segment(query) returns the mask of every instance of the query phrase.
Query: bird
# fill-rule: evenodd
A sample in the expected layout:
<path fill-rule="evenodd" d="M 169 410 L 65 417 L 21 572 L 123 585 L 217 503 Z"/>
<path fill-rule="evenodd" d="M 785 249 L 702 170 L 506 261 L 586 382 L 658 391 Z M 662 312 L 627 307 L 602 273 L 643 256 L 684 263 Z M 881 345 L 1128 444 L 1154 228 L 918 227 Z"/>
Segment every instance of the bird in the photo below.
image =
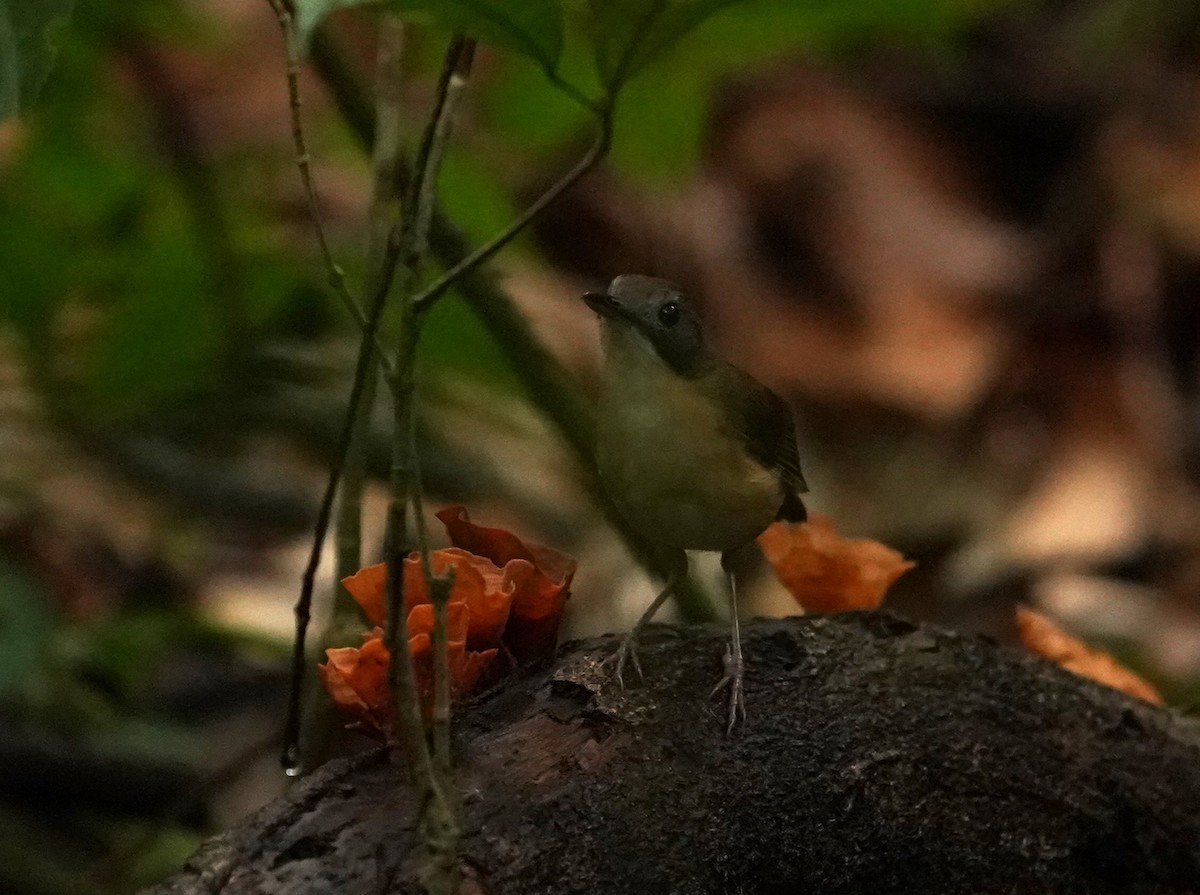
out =
<path fill-rule="evenodd" d="M 737 613 L 733 558 L 776 520 L 804 522 L 808 514 L 800 496 L 808 490 L 800 465 L 795 422 L 788 403 L 749 374 L 718 356 L 711 347 L 694 303 L 677 285 L 654 277 L 626 273 L 613 279 L 605 292 L 585 292 L 583 301 L 600 317 L 603 360 L 597 411 L 596 461 L 600 480 L 617 512 L 631 528 L 661 552 L 668 573 L 662 588 L 612 657 L 617 683 L 623 687 L 623 670 L 630 661 L 641 678 L 636 639 L 687 572 L 687 551 L 719 551 L 728 583 L 730 639 L 723 658 L 724 674 L 710 696 L 729 688 L 727 732 L 745 720 L 744 667 Z"/>

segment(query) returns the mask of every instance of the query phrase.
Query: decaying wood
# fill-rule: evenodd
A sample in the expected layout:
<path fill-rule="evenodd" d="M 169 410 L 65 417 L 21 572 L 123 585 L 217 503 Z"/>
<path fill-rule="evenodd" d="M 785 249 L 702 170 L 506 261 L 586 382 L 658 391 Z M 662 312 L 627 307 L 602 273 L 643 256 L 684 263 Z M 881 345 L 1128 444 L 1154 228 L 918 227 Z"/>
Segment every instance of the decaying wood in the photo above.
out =
<path fill-rule="evenodd" d="M 476 702 L 461 717 L 456 744 L 465 800 L 464 843 L 470 893 L 723 893 L 1200 892 L 1200 725 L 986 640 L 918 625 L 881 612 L 753 622 L 746 627 L 748 725 L 730 738 L 723 733 L 723 700 L 708 695 L 719 675 L 722 634 L 715 628 L 650 628 L 641 651 L 646 681 L 621 692 L 598 665 L 617 645 L 612 637 L 565 645 L 553 664 L 508 681 Z M 212 840 L 160 894 L 418 892 L 412 801 L 381 752 L 328 764 L 239 829 Z"/>

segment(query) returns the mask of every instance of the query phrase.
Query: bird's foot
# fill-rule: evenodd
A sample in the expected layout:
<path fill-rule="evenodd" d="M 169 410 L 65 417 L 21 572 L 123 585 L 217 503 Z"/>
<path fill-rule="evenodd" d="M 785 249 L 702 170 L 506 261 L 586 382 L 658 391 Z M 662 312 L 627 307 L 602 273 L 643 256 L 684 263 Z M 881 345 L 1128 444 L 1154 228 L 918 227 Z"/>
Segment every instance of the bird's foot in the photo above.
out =
<path fill-rule="evenodd" d="M 739 720 L 743 723 L 747 720 L 743 688 L 744 666 L 740 655 L 735 655 L 732 646 L 728 645 L 723 657 L 724 675 L 710 694 L 710 698 L 727 687 L 729 688 L 727 735 L 732 733 Z"/>
<path fill-rule="evenodd" d="M 636 639 L 636 630 L 626 634 L 616 652 L 603 662 L 604 666 L 613 666 L 614 670 L 613 676 L 619 687 L 624 689 L 623 673 L 627 664 L 631 664 L 637 675 L 639 681 L 644 679 L 637 652 Z"/>

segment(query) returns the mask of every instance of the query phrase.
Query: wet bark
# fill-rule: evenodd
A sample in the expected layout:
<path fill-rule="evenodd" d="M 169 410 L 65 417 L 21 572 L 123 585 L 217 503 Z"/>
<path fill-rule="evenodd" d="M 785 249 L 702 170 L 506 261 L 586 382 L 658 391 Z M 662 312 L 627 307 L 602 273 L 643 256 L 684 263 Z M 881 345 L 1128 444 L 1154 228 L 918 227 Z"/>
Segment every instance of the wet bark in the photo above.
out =
<path fill-rule="evenodd" d="M 724 703 L 708 694 L 720 674 L 722 631 L 708 627 L 651 628 L 640 651 L 647 679 L 621 692 L 598 665 L 617 645 L 612 637 L 564 645 L 555 662 L 510 680 L 476 702 L 461 716 L 455 740 L 463 790 L 466 891 L 497 893 L 744 893 L 1200 892 L 1200 725 L 979 637 L 950 633 L 878 612 L 756 622 L 745 627 L 748 723 L 732 737 L 724 734 Z M 414 808 L 397 769 L 376 753 L 330 763 L 244 825 L 208 843 L 160 893 L 339 893 L 418 892 L 419 845 L 413 835 Z"/>

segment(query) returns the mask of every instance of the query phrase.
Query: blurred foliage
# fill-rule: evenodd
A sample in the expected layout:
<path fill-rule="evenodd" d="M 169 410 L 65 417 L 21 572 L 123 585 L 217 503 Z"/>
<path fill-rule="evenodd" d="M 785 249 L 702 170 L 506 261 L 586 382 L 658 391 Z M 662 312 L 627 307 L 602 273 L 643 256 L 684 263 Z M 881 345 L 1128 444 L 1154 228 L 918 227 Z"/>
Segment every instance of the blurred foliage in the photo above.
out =
<path fill-rule="evenodd" d="M 217 236 L 177 168 L 153 142 L 153 109 L 129 102 L 130 84 L 104 67 L 131 43 L 179 43 L 181 27 L 162 8 L 140 2 L 117 14 L 100 2 L 83 2 L 72 29 L 63 33 L 61 60 L 42 103 L 33 109 L 0 178 L 0 241 L 4 246 L 6 281 L 0 312 L 20 335 L 39 386 L 65 410 L 106 425 L 131 420 L 203 397 L 217 404 L 245 394 L 252 370 L 245 364 L 264 342 L 314 334 L 296 326 L 335 314 L 317 285 L 319 269 L 293 263 L 268 203 L 238 201 L 244 176 L 235 157 L 200 158 L 212 171 L 209 214 L 225 224 Z M 627 74 L 643 73 L 628 86 L 618 106 L 613 161 L 621 173 L 640 178 L 685 178 L 695 163 L 708 100 L 715 84 L 746 64 L 800 51 L 839 52 L 878 38 L 927 41 L 948 38 L 981 13 L 982 3 L 915 0 L 900 4 L 866 0 L 835 4 L 763 0 L 747 2 L 659 3 L 664 12 L 640 42 Z M 477 100 L 484 129 L 475 144 L 451 153 L 443 178 L 443 201 L 452 219 L 477 241 L 497 231 L 512 214 L 511 188 L 545 153 L 562 151 L 585 129 L 590 115 L 543 74 L 559 54 L 549 31 L 541 32 L 528 23 L 530 45 L 479 86 L 486 93 Z M 499 352 L 484 349 L 482 331 L 466 313 L 447 311 L 433 322 L 424 356 L 429 366 L 506 387 L 512 383 Z M 587 86 L 591 52 L 579 35 L 591 21 L 604 26 L 595 48 L 603 78 L 611 79 L 621 43 L 634 37 L 621 4 L 595 4 L 589 18 L 570 14 L 559 71 Z M 431 71 L 441 42 L 435 33 L 419 40 L 428 51 L 414 54 Z M 299 4 L 313 16 L 336 4 Z M 661 60 L 654 56 L 680 36 L 683 42 Z M 231 257 L 222 257 L 214 238 L 233 246 Z M 58 263 L 69 246 L 71 264 Z"/>
<path fill-rule="evenodd" d="M 0 891 L 56 894 L 78 886 L 97 893 L 137 891 L 175 869 L 198 845 L 204 833 L 195 806 L 204 793 L 206 777 L 240 755 L 214 754 L 198 726 L 211 710 L 226 716 L 231 707 L 252 699 L 260 667 L 278 684 L 279 647 L 214 626 L 186 608 L 171 608 L 170 595 L 160 595 L 164 603 L 73 618 L 55 606 L 55 597 L 18 560 L 0 555 L 0 749 L 5 769 L 0 779 Z"/>
<path fill-rule="evenodd" d="M 184 660 L 221 666 L 271 667 L 280 657 L 280 645 L 212 624 L 187 607 L 172 606 L 174 594 L 162 593 L 148 605 L 115 607 L 76 618 L 55 606 L 56 598 L 18 559 L 0 554 L 0 592 L 6 597 L 0 605 L 0 719 L 70 736 L 85 735 L 91 746 L 127 754 L 141 753 L 146 759 L 194 761 L 203 757 L 182 719 L 200 706 L 177 702 L 164 687 L 165 674 Z"/>
<path fill-rule="evenodd" d="M 53 62 L 55 33 L 69 17 L 74 0 L 3 0 L 0 4 L 0 121 L 30 106 L 47 76 Z"/>
<path fill-rule="evenodd" d="M 185 198 L 179 176 L 157 156 L 146 131 L 148 110 L 129 105 L 128 87 L 106 70 L 113 31 L 89 28 L 86 5 L 75 28 L 64 35 L 62 61 L 42 103 L 28 118 L 28 131 L 5 164 L 0 187 L 0 238 L 4 242 L 6 285 L 0 311 L 19 333 L 37 384 L 66 409 L 98 422 L 111 422 L 162 409 L 205 392 L 233 373 L 238 348 L 285 329 L 294 305 L 313 296 L 306 286 L 310 276 L 287 262 L 280 240 L 268 238 L 270 224 L 258 209 L 231 205 L 220 194 L 211 196 L 214 214 L 226 215 L 237 250 L 235 271 L 217 272 L 201 237 L 204 224 Z M 135 34 L 122 39 L 152 40 L 153 34 Z"/>
<path fill-rule="evenodd" d="M 4 593 L 4 600 L 0 604 L 0 701 L 7 701 L 21 694 L 31 670 L 41 667 L 49 650 L 55 631 L 55 620 L 46 594 L 28 572 L 0 557 L 0 593 Z"/>
<path fill-rule="evenodd" d="M 800 55 L 844 59 L 862 48 L 884 45 L 917 46 L 939 54 L 954 53 L 954 39 L 983 16 L 1024 0 L 908 0 L 899 4 L 882 0 L 849 0 L 845 2 L 798 2 L 794 0 L 712 1 L 656 4 L 668 11 L 656 23 L 644 45 L 675 41 L 668 53 L 638 52 L 617 107 L 611 162 L 621 176 L 643 181 L 685 181 L 694 172 L 712 96 L 719 85 L 731 77 Z M 484 109 L 488 133 L 509 138 L 513 145 L 543 150 L 560 146 L 577 135 L 587 113 L 561 94 L 535 67 L 515 58 L 502 72 Z M 561 68 L 565 80 L 586 85 L 591 74 L 591 52 L 584 37 L 587 25 L 576 20 L 569 30 Z M 596 3 L 594 7 L 614 31 L 619 26 L 618 9 L 627 11 L 644 3 Z M 611 70 L 613 52 L 605 42 L 598 45 L 600 71 Z"/>

